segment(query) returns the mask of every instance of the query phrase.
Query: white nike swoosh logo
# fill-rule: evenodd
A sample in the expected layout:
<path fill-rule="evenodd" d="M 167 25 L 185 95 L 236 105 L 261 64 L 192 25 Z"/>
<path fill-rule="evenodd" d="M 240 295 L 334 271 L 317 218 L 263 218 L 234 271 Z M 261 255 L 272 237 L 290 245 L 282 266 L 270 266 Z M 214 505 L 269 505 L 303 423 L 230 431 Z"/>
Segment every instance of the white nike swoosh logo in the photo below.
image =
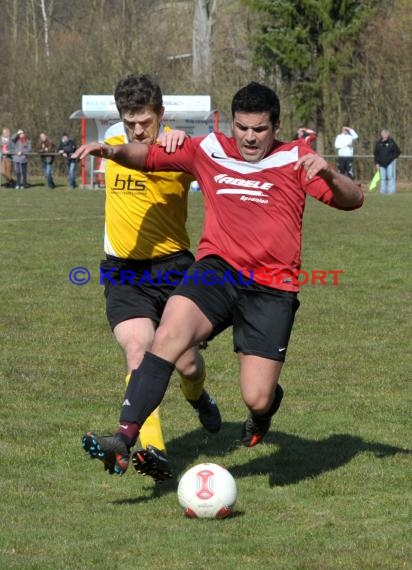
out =
<path fill-rule="evenodd" d="M 286 347 L 282 347 L 284 348 L 278 348 L 278 352 L 282 352 L 286 350 Z"/>

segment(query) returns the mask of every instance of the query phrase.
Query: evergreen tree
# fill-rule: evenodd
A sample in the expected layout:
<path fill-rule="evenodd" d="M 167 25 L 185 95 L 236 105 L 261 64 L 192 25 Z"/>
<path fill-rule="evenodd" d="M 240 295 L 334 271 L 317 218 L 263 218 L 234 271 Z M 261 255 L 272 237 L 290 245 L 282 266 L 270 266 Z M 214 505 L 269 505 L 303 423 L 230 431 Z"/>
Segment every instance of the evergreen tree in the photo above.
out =
<path fill-rule="evenodd" d="M 276 84 L 276 88 L 285 88 L 292 105 L 295 120 L 310 124 L 317 130 L 321 145 L 325 121 L 324 110 L 326 101 L 328 109 L 335 109 L 338 124 L 350 120 L 349 111 L 351 107 L 351 78 L 354 71 L 354 61 L 359 57 L 358 36 L 382 2 L 381 0 L 245 0 L 247 5 L 263 13 L 264 19 L 256 39 L 255 60 L 266 80 Z"/>

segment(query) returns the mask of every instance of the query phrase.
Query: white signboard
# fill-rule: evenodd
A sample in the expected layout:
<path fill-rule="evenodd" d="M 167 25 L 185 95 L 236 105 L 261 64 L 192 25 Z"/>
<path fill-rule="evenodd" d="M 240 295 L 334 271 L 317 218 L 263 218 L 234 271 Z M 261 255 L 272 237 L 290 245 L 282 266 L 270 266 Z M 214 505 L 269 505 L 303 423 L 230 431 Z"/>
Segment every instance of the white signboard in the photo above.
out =
<path fill-rule="evenodd" d="M 115 103 L 113 95 L 82 95 L 82 112 L 105 112 L 110 113 L 112 112 L 117 113 L 117 109 Z"/>
<path fill-rule="evenodd" d="M 182 95 L 163 95 L 163 103 L 166 112 L 211 112 L 211 99 L 210 95 L 190 95 L 186 96 Z"/>
<path fill-rule="evenodd" d="M 210 95 L 163 95 L 163 102 L 166 112 L 209 112 L 211 109 L 211 99 Z M 105 112 L 109 114 L 118 114 L 113 95 L 82 95 L 82 111 L 86 113 L 101 112 Z"/>

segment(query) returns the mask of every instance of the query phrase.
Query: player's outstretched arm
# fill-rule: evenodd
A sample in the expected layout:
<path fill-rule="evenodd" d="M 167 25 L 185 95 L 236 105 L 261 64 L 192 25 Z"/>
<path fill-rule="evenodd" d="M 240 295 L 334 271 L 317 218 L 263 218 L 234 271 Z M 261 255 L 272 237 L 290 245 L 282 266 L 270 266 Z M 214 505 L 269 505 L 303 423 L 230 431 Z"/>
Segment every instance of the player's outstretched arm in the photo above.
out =
<path fill-rule="evenodd" d="M 323 178 L 333 192 L 334 200 L 339 207 L 344 208 L 354 208 L 360 205 L 363 199 L 363 193 L 359 185 L 347 176 L 341 174 L 332 167 L 321 155 L 315 154 L 305 154 L 296 162 L 295 169 L 304 168 L 306 172 L 306 177 L 309 181 L 315 176 L 319 176 Z"/>
<path fill-rule="evenodd" d="M 97 156 L 101 156 L 101 152 L 102 144 L 103 143 L 94 142 L 82 145 L 72 154 L 72 158 L 80 160 L 85 158 L 90 155 Z"/>
<path fill-rule="evenodd" d="M 148 146 L 139 142 L 135 142 L 123 145 L 107 145 L 97 142 L 92 142 L 79 147 L 71 157 L 75 159 L 83 159 L 90 155 L 112 160 L 117 163 L 128 168 L 139 170 L 144 168 L 147 154 L 148 152 Z"/>

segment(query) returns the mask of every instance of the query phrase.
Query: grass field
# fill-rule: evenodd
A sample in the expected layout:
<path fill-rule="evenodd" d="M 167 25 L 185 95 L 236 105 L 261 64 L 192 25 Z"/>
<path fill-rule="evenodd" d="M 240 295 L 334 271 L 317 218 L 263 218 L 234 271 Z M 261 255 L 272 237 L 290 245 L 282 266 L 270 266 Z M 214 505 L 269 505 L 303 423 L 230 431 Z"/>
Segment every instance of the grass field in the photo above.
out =
<path fill-rule="evenodd" d="M 191 408 L 183 402 L 175 376 L 162 408 L 163 425 L 175 478 L 159 487 L 130 469 L 123 478 L 107 476 L 99 462 L 88 460 L 79 443 L 84 429 L 108 432 L 115 427 L 124 387 L 122 356 L 107 325 L 98 271 L 102 250 L 104 192 L 57 188 L 54 192 L 38 187 L 24 191 L 0 190 L 1 296 L 0 322 L 1 346 L 0 393 L 1 402 L 0 477 L 0 567 L 5 569 L 78 570 L 86 569 L 257 570 L 411 569 L 410 522 L 411 490 L 410 423 L 411 335 L 410 256 L 412 192 L 405 191 L 390 197 L 368 194 L 364 208 L 354 213 L 340 213 L 308 199 L 304 228 L 303 268 L 307 270 L 344 270 L 337 285 L 302 286 L 301 302 L 282 378 L 286 398 L 264 443 L 250 450 L 239 446 L 240 427 L 247 414 L 237 387 L 237 365 L 228 332 L 214 341 L 206 352 L 209 391 L 217 398 L 225 421 L 220 433 L 211 437 L 201 430 Z M 227 466 L 238 482 L 237 515 L 224 521 L 184 519 L 176 498 L 177 480 L 188 467 L 205 460 Z M 193 193 L 190 197 L 190 227 L 194 247 L 202 225 L 201 196 Z M 75 287 L 68 279 L 69 270 L 82 265 L 91 271 L 91 283 Z"/>

